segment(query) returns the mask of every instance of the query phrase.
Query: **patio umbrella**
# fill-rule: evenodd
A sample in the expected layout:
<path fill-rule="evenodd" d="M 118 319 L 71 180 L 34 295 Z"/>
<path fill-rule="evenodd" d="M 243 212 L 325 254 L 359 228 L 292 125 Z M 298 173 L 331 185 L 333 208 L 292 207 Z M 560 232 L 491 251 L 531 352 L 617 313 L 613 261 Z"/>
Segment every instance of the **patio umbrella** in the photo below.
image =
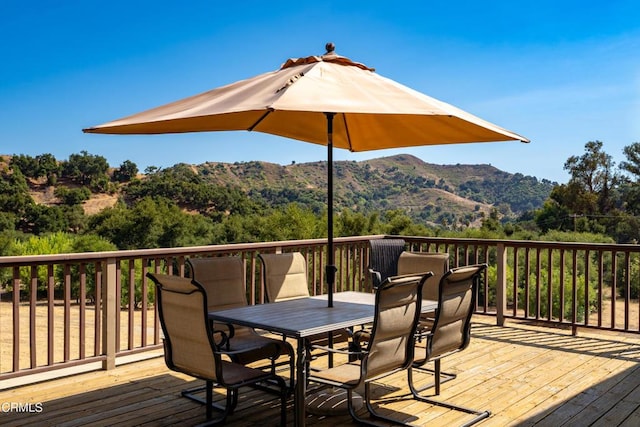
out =
<path fill-rule="evenodd" d="M 356 152 L 379 149 L 472 142 L 515 141 L 530 142 L 526 138 L 495 125 L 455 107 L 411 89 L 376 73 L 374 69 L 336 54 L 334 45 L 328 42 L 325 55 L 289 59 L 277 70 L 243 80 L 133 115 L 83 130 L 88 133 L 117 134 L 154 134 L 240 130 L 257 131 L 328 146 L 328 260 L 326 268 L 328 305 L 333 307 L 333 290 L 336 273 L 333 242 L 333 146 Z"/>

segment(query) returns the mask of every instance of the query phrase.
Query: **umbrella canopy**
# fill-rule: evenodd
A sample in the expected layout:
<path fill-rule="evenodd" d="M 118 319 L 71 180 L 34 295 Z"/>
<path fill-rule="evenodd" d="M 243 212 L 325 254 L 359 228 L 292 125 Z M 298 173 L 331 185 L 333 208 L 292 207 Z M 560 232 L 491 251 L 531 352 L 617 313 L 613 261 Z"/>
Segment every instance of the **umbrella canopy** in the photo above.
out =
<path fill-rule="evenodd" d="M 328 43 L 326 55 L 286 60 L 280 69 L 221 87 L 146 111 L 83 130 L 87 133 L 118 134 L 155 134 L 238 130 L 257 131 L 328 146 L 328 250 L 327 285 L 329 306 L 333 305 L 332 295 L 335 278 L 333 239 L 333 191 L 332 146 L 356 152 L 379 149 L 475 142 L 506 141 L 530 142 L 526 138 L 377 74 L 373 69 L 336 54 L 332 43 Z"/>
<path fill-rule="evenodd" d="M 498 141 L 530 141 L 526 138 L 481 119 L 460 109 L 411 89 L 376 73 L 370 68 L 330 51 L 326 55 L 287 60 L 280 69 L 221 87 L 137 114 L 83 130 L 90 133 L 147 134 L 242 130 L 268 133 L 323 145 L 327 145 L 327 129 L 326 112 L 336 113 L 333 126 L 333 146 L 354 151 L 359 151 L 427 145 Z"/>

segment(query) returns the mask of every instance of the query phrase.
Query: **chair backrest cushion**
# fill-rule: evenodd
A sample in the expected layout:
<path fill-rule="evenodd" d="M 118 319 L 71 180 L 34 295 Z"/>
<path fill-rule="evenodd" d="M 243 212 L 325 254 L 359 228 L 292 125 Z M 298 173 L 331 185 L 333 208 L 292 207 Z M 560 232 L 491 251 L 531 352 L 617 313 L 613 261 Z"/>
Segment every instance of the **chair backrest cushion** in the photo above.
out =
<path fill-rule="evenodd" d="M 433 335 L 427 347 L 427 360 L 443 356 L 449 353 L 461 350 L 468 346 L 470 339 L 471 318 L 475 307 L 475 298 L 481 273 L 487 268 L 486 264 L 480 264 L 452 269 L 443 276 L 440 282 L 439 293 L 440 291 L 438 308 L 433 328 Z"/>
<path fill-rule="evenodd" d="M 405 251 L 400 254 L 398 261 L 397 274 L 403 275 L 423 273 L 431 271 L 433 275 L 425 284 L 423 288 L 423 299 L 438 301 L 438 289 L 441 277 L 449 270 L 449 253 L 427 252 L 409 252 Z"/>
<path fill-rule="evenodd" d="M 370 252 L 369 269 L 379 273 L 380 274 L 379 281 L 377 275 L 372 276 L 373 287 L 378 287 L 385 279 L 398 275 L 397 268 L 398 258 L 405 248 L 405 241 L 402 239 L 372 239 L 370 242 Z"/>
<path fill-rule="evenodd" d="M 201 284 L 206 291 L 209 311 L 229 309 L 247 305 L 246 291 L 245 268 L 244 262 L 240 257 L 234 256 L 226 256 L 222 257 L 189 258 L 187 262 L 190 267 L 191 273 L 191 277 Z"/>
<path fill-rule="evenodd" d="M 270 302 L 274 302 L 296 298 L 307 297 L 310 295 L 308 285 L 306 259 L 301 253 L 297 252 L 291 253 L 269 254 L 260 254 L 263 266 L 263 277 L 267 298 Z"/>
<path fill-rule="evenodd" d="M 158 308 L 160 321 L 164 335 L 165 345 L 165 359 L 169 368 L 198 377 L 216 379 L 216 358 L 214 354 L 210 328 L 207 319 L 206 296 L 203 288 L 191 279 L 170 275 L 147 273 L 149 277 L 156 283 Z"/>
<path fill-rule="evenodd" d="M 396 278 L 392 277 L 383 282 L 376 292 L 376 310 L 370 339 L 367 349 L 369 354 L 365 361 L 366 379 L 370 380 L 398 369 L 405 369 L 413 361 L 414 343 L 414 336 L 419 318 L 421 305 L 421 289 L 424 283 L 430 275 Z"/>

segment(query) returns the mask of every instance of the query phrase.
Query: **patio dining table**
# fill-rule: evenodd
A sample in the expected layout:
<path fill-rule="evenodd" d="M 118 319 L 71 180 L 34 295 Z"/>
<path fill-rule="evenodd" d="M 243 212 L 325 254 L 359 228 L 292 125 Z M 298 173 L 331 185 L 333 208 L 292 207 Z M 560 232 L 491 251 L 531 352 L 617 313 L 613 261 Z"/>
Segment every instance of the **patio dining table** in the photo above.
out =
<path fill-rule="evenodd" d="M 296 374 L 294 396 L 294 414 L 296 426 L 305 426 L 305 420 L 306 371 L 307 353 L 305 343 L 305 338 L 315 335 L 352 327 L 372 322 L 374 318 L 375 295 L 371 293 L 348 291 L 333 294 L 334 306 L 329 308 L 326 302 L 327 296 L 325 295 L 295 299 L 265 304 L 252 305 L 233 309 L 209 312 L 209 318 L 214 321 L 230 323 L 247 326 L 280 334 L 297 340 Z M 422 312 L 434 311 L 437 307 L 437 301 L 423 300 L 422 305 Z"/>

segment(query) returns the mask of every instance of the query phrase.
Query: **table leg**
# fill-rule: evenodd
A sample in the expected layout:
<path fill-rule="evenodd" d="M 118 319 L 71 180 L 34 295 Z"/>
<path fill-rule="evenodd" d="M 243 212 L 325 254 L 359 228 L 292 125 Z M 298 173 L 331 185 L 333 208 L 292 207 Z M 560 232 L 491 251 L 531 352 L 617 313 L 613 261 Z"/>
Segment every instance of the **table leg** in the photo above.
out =
<path fill-rule="evenodd" d="M 305 426 L 306 419 L 305 409 L 306 387 L 306 357 L 307 359 L 305 340 L 304 338 L 298 338 L 297 343 L 297 350 L 296 373 L 294 408 L 294 413 L 295 425 L 301 427 Z"/>

